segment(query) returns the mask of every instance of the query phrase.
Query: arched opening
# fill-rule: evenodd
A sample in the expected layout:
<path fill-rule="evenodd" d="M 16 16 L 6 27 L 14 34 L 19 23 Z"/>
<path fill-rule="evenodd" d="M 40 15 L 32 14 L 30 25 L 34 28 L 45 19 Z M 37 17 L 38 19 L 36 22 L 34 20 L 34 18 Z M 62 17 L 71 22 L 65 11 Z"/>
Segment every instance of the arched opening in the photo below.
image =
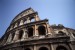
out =
<path fill-rule="evenodd" d="M 17 26 L 20 26 L 20 21 L 18 21 L 17 24 Z"/>
<path fill-rule="evenodd" d="M 31 22 L 34 22 L 35 20 L 36 19 L 31 19 Z"/>
<path fill-rule="evenodd" d="M 74 38 L 75 37 L 75 33 L 73 33 Z"/>
<path fill-rule="evenodd" d="M 62 35 L 66 34 L 65 33 L 61 31 L 57 32 Z"/>
<path fill-rule="evenodd" d="M 28 37 L 32 37 L 33 35 L 33 28 L 28 28 Z"/>
<path fill-rule="evenodd" d="M 21 30 L 19 31 L 19 35 L 18 39 L 21 39 L 23 34 L 23 30 Z"/>
<path fill-rule="evenodd" d="M 10 50 L 8 49 L 3 49 L 6 50 Z"/>
<path fill-rule="evenodd" d="M 30 48 L 26 48 L 25 50 L 32 50 Z"/>
<path fill-rule="evenodd" d="M 39 35 L 46 35 L 46 31 L 44 26 L 39 26 L 38 29 Z"/>
<path fill-rule="evenodd" d="M 46 47 L 43 47 L 39 48 L 39 50 L 48 50 L 48 48 Z"/>
<path fill-rule="evenodd" d="M 58 50 L 67 50 L 67 48 L 63 46 L 59 46 L 55 49 Z"/>

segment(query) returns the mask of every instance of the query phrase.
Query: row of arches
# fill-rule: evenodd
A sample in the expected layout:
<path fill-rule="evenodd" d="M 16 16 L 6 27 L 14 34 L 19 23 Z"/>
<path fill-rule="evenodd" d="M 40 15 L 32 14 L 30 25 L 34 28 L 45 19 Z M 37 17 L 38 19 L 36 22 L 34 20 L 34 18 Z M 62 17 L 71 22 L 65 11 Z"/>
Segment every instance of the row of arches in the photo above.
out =
<path fill-rule="evenodd" d="M 15 38 L 16 33 L 17 33 L 18 37 L 17 35 L 17 40 L 19 40 L 23 38 L 23 35 L 25 38 L 26 35 L 26 38 L 33 37 L 35 33 L 35 29 L 32 28 L 32 27 L 28 27 L 30 28 L 27 28 L 27 30 L 18 30 L 18 32 L 9 33 L 11 34 L 8 35 L 12 34 L 10 35 L 12 36 L 9 36 L 7 40 L 9 41 L 13 41 Z M 38 34 L 39 36 L 44 35 L 46 35 L 46 30 L 45 26 L 42 25 L 38 27 Z M 24 35 L 25 33 L 25 36 Z"/>
<path fill-rule="evenodd" d="M 38 29 L 38 34 L 41 35 L 46 35 L 46 30 L 44 26 L 39 26 Z M 35 30 L 31 27 L 27 29 L 26 34 L 27 32 L 27 37 L 33 37 L 34 31 Z M 20 30 L 18 35 L 18 39 L 22 39 L 24 32 L 24 30 Z M 12 40 L 14 38 L 15 34 L 14 32 L 12 35 Z"/>
<path fill-rule="evenodd" d="M 17 39 L 18 37 L 17 41 L 18 40 L 22 39 L 24 34 L 26 34 L 24 37 L 26 38 L 33 37 L 35 33 L 35 29 L 31 27 L 27 28 L 27 31 L 23 30 L 20 30 L 16 33 L 18 33 Z M 46 30 L 47 32 L 47 30 L 45 26 L 41 25 L 40 25 L 37 30 L 38 30 L 38 36 L 43 36 L 47 34 Z M 12 34 L 10 39 L 12 39 L 8 41 L 12 41 L 14 39 L 16 32 L 15 32 L 13 33 Z M 60 34 L 62 35 L 66 34 L 64 32 L 60 31 L 58 32 L 59 36 Z M 9 37 L 8 38 L 9 40 Z"/>
<path fill-rule="evenodd" d="M 46 30 L 44 26 L 39 26 L 38 29 L 38 35 L 46 35 Z M 33 36 L 35 31 L 33 31 L 35 30 L 31 27 L 27 29 L 27 35 L 28 37 L 32 37 Z M 21 30 L 19 32 L 19 39 L 21 39 L 23 34 L 25 33 L 23 32 L 25 31 Z"/>
<path fill-rule="evenodd" d="M 12 29 L 17 27 L 28 23 L 36 21 L 35 20 L 35 18 L 30 19 L 32 18 L 29 18 L 25 19 L 21 19 L 21 20 L 14 23 L 12 23 L 14 24 L 10 26 L 9 30 L 13 30 Z"/>
<path fill-rule="evenodd" d="M 55 50 L 68 50 L 66 47 L 62 46 L 58 46 Z M 45 47 L 41 47 L 37 50 L 49 50 L 49 48 Z M 32 50 L 30 48 L 26 48 L 23 50 Z"/>
<path fill-rule="evenodd" d="M 38 34 L 39 36 L 46 35 L 46 28 L 43 26 L 39 26 L 38 29 Z M 27 29 L 27 36 L 29 37 L 33 37 L 34 31 L 35 30 L 31 27 Z M 25 31 L 21 30 L 20 29 L 18 39 L 21 39 L 24 33 L 24 32 Z M 58 34 L 63 35 L 65 35 L 65 33 L 61 31 L 59 31 Z"/>
<path fill-rule="evenodd" d="M 44 26 L 40 26 L 39 25 L 38 30 L 39 35 L 46 35 L 46 28 Z M 33 28 L 28 28 L 28 37 L 29 37 L 33 36 L 34 30 Z"/>
<path fill-rule="evenodd" d="M 66 47 L 63 46 L 59 46 L 55 50 L 68 50 Z M 49 48 L 46 47 L 41 47 L 38 50 L 49 50 Z M 33 50 L 31 48 L 26 48 L 24 50 Z M 9 50 L 9 49 L 5 49 L 5 50 Z M 37 49 L 36 50 L 37 50 Z"/>

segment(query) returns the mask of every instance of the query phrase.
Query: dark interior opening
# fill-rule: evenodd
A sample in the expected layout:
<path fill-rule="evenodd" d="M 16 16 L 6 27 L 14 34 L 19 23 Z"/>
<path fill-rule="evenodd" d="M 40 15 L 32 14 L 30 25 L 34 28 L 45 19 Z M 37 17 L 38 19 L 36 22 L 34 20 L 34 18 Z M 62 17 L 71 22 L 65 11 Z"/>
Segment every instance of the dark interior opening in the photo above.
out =
<path fill-rule="evenodd" d="M 73 33 L 74 38 L 75 37 L 75 33 Z"/>
<path fill-rule="evenodd" d="M 65 33 L 61 31 L 57 32 L 62 35 L 66 34 Z"/>
<path fill-rule="evenodd" d="M 38 50 L 48 50 L 48 48 L 44 47 L 42 47 Z"/>
<path fill-rule="evenodd" d="M 20 30 L 19 33 L 19 39 L 21 39 L 23 34 L 23 30 Z"/>
<path fill-rule="evenodd" d="M 30 48 L 26 48 L 25 50 L 32 50 Z"/>
<path fill-rule="evenodd" d="M 59 46 L 55 49 L 58 50 L 66 50 L 68 49 L 63 46 Z"/>
<path fill-rule="evenodd" d="M 28 28 L 28 37 L 32 37 L 33 35 L 33 28 Z"/>
<path fill-rule="evenodd" d="M 46 31 L 44 26 L 39 26 L 38 29 L 39 35 L 46 35 Z"/>

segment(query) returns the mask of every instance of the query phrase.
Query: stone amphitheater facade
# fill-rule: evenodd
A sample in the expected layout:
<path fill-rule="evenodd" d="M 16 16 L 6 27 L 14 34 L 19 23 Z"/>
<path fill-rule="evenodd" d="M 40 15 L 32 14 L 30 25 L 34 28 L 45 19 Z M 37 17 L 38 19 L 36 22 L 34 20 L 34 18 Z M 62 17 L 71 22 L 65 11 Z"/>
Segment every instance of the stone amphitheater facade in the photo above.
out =
<path fill-rule="evenodd" d="M 31 8 L 29 8 L 25 10 L 20 13 L 14 18 L 10 24 L 10 25 L 7 29 L 5 33 L 0 39 L 0 50 L 75 50 L 75 30 L 70 28 L 67 28 L 60 24 L 58 25 L 49 25 L 48 19 L 41 20 L 38 15 L 38 12 L 35 11 Z"/>

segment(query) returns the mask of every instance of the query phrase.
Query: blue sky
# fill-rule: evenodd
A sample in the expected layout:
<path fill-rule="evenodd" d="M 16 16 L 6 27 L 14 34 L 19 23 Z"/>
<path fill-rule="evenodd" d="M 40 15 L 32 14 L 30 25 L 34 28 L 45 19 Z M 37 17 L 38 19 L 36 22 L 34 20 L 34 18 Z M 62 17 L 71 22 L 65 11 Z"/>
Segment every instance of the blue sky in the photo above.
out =
<path fill-rule="evenodd" d="M 22 11 L 30 7 L 31 7 L 36 11 L 37 11 L 41 19 L 43 19 L 48 18 L 49 20 L 50 25 L 55 24 L 62 24 L 66 27 L 72 28 L 75 29 L 75 0 L 0 0 L 0 37 L 4 34 L 7 28 L 10 24 L 10 23 L 16 15 L 20 13 Z"/>

